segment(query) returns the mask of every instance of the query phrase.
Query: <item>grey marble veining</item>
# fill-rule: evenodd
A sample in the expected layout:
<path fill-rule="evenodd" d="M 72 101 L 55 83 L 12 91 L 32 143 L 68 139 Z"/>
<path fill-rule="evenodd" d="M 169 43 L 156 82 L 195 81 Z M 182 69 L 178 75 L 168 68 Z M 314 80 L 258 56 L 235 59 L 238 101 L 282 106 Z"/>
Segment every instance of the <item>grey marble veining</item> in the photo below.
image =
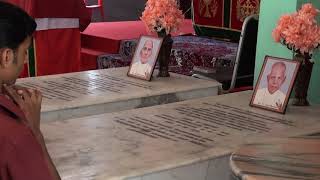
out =
<path fill-rule="evenodd" d="M 89 179 L 102 180 L 121 180 L 131 178 L 144 178 L 155 177 L 155 173 L 190 165 L 201 168 L 196 173 L 204 170 L 197 163 L 202 163 L 212 162 L 231 153 L 235 148 L 244 143 L 253 142 L 272 137 L 281 137 L 296 136 L 304 134 L 311 134 L 318 131 L 320 127 L 319 118 L 320 110 L 319 106 L 303 107 L 297 107 L 289 106 L 285 115 L 254 108 L 248 106 L 252 92 L 246 92 L 215 96 L 163 105 L 92 116 L 75 119 L 42 123 L 41 127 L 51 155 L 60 173 L 64 180 L 85 180 Z M 209 163 L 208 169 L 220 163 Z M 180 171 L 172 171 L 173 177 Z M 206 171 L 207 175 L 216 176 Z"/>
<path fill-rule="evenodd" d="M 306 138 L 298 137 L 300 138 L 289 138 L 266 140 L 258 143 L 248 144 L 243 146 L 233 153 L 230 160 L 231 167 L 236 177 L 243 180 L 297 180 L 295 179 L 304 180 L 320 180 L 320 137 Z"/>
<path fill-rule="evenodd" d="M 105 113 L 163 104 L 185 100 L 202 97 L 217 95 L 220 87 L 220 83 L 213 81 L 202 80 L 172 73 L 170 78 L 158 78 L 154 76 L 151 82 L 135 79 L 126 75 L 128 67 L 118 68 L 97 70 L 82 72 L 56 75 L 21 79 L 16 84 L 27 87 L 40 89 L 43 94 L 42 116 L 42 120 L 60 120 Z"/>

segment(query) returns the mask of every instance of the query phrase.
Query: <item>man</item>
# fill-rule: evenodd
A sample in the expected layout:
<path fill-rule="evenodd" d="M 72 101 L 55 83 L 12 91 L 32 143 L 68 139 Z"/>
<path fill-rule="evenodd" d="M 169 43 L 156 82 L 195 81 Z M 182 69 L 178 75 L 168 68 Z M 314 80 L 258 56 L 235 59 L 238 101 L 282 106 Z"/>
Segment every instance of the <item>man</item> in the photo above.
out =
<path fill-rule="evenodd" d="M 257 90 L 254 101 L 254 104 L 266 106 L 270 108 L 275 109 L 281 110 L 286 97 L 285 93 L 283 93 L 280 89 L 284 82 L 285 82 L 286 76 L 286 65 L 282 62 L 277 62 L 272 65 L 271 71 L 267 76 L 267 86 L 268 87 Z"/>
<path fill-rule="evenodd" d="M 27 14 L 22 10 L 10 4 L 0 1 L 0 180 L 59 180 L 60 178 L 46 148 L 43 136 L 40 130 L 40 113 L 42 96 L 39 91 L 30 89 L 20 88 L 14 84 L 22 70 L 24 65 L 28 60 L 28 49 L 32 40 L 32 35 L 36 27 L 35 21 Z"/>
<path fill-rule="evenodd" d="M 139 55 L 139 59 L 138 61 L 133 63 L 130 70 L 130 73 L 137 76 L 144 77 L 148 77 L 149 75 L 152 71 L 152 64 L 148 63 L 149 60 L 153 53 L 153 41 L 151 40 L 146 40 L 144 44 L 144 45 L 140 51 Z"/>

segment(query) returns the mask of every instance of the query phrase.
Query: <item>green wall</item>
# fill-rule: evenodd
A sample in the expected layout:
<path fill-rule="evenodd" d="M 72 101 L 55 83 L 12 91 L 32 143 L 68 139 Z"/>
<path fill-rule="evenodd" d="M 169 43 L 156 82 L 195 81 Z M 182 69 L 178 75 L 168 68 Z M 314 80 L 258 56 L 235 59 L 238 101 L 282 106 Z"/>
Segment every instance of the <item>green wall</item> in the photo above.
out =
<path fill-rule="evenodd" d="M 288 49 L 279 43 L 275 43 L 273 39 L 271 34 L 277 23 L 280 16 L 286 14 L 294 12 L 301 7 L 302 3 L 312 2 L 316 7 L 320 9 L 320 0 L 261 0 L 260 8 L 259 23 L 259 28 L 257 44 L 256 60 L 255 69 L 255 83 L 259 75 L 264 59 L 266 55 L 292 59 L 293 55 Z M 315 53 L 314 57 L 315 63 L 313 70 L 312 78 L 310 83 L 309 90 L 309 99 L 311 103 L 315 103 L 320 104 L 320 85 L 319 81 L 320 73 L 320 53 Z M 317 21 L 320 22 L 320 16 Z"/>

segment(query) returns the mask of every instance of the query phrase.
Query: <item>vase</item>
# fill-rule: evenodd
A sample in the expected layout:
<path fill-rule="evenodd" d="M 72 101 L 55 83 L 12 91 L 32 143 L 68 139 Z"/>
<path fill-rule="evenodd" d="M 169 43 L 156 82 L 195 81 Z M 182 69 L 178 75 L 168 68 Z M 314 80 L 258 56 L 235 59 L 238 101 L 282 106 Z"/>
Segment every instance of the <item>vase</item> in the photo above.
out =
<path fill-rule="evenodd" d="M 162 44 L 158 55 L 159 69 L 158 77 L 168 77 L 170 76 L 169 71 L 169 65 L 170 57 L 173 41 L 170 34 L 166 34 L 165 30 L 160 31 L 162 32 L 158 32 L 158 37 L 164 38 L 163 39 Z"/>
<path fill-rule="evenodd" d="M 311 60 L 311 57 L 308 55 L 295 54 L 294 60 L 300 61 L 301 63 L 296 79 L 294 88 L 295 96 L 294 100 L 292 104 L 296 106 L 309 106 L 309 103 L 307 97 L 309 84 L 311 77 L 313 65 L 313 62 L 309 61 Z"/>

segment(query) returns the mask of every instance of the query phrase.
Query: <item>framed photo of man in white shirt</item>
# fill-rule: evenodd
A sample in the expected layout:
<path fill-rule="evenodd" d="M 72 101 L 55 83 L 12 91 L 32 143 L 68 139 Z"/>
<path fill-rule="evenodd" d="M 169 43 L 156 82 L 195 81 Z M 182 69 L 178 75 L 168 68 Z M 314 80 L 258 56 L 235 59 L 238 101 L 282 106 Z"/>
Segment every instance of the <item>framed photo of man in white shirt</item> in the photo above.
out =
<path fill-rule="evenodd" d="M 300 64 L 300 62 L 292 60 L 274 57 L 266 56 L 264 62 L 262 69 L 260 73 L 259 78 L 256 84 L 253 95 L 251 100 L 250 105 L 253 106 L 281 113 L 285 113 L 288 102 Z"/>
<path fill-rule="evenodd" d="M 153 37 L 149 36 L 141 36 L 139 42 L 137 46 L 128 72 L 127 75 L 133 77 L 149 81 L 151 80 L 152 75 L 157 59 L 161 46 L 162 42 L 162 38 Z"/>

